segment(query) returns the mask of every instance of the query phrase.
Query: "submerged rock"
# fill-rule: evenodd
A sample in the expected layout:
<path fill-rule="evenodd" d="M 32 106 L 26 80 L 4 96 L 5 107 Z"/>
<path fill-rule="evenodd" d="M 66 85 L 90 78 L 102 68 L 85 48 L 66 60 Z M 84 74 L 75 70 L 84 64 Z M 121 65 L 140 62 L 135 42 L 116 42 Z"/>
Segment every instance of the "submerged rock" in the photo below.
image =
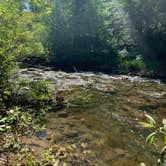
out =
<path fill-rule="evenodd" d="M 59 113 L 58 116 L 60 118 L 67 118 L 68 116 L 68 114 L 66 113 Z"/>

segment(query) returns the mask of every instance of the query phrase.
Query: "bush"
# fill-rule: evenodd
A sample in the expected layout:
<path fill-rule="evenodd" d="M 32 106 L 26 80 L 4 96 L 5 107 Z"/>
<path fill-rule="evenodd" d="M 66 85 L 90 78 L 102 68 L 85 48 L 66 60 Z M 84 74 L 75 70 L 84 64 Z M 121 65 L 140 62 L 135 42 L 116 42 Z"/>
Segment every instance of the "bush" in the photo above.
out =
<path fill-rule="evenodd" d="M 132 72 L 132 71 L 135 72 L 139 72 L 144 70 L 145 69 L 145 65 L 143 61 L 141 60 L 139 60 L 135 59 L 137 60 L 132 60 L 129 67 L 129 71 Z"/>
<path fill-rule="evenodd" d="M 24 80 L 22 80 L 18 82 L 13 84 L 11 82 L 11 86 L 5 89 L 2 93 L 1 107 L 2 107 L 0 111 L 0 138 L 4 143 L 4 144 L 0 149 L 1 151 L 6 152 L 11 152 L 17 150 L 21 148 L 20 143 L 20 137 L 30 134 L 34 134 L 34 132 L 37 132 L 43 129 L 42 125 L 45 118 L 46 111 L 48 107 L 48 103 L 51 101 L 50 98 L 46 82 L 44 81 L 33 82 Z"/>
<path fill-rule="evenodd" d="M 38 82 L 22 80 L 16 83 L 12 84 L 11 85 L 11 86 L 5 89 L 2 94 L 2 104 L 3 102 L 6 108 L 10 108 L 14 106 L 26 107 L 36 109 L 34 110 L 39 110 L 45 108 L 51 100 L 48 90 L 47 83 L 44 81 L 36 81 Z"/>
<path fill-rule="evenodd" d="M 153 129 L 153 132 L 149 134 L 146 138 L 146 142 L 150 144 L 154 144 L 155 142 L 158 143 L 157 140 L 160 138 L 162 138 L 163 142 L 162 143 L 162 148 L 159 153 L 158 166 L 166 165 L 166 119 L 163 119 L 162 124 L 157 124 L 157 122 L 149 115 L 145 114 L 146 120 L 146 122 L 139 122 L 139 124 L 140 124 L 144 127 L 151 129 Z"/>
<path fill-rule="evenodd" d="M 133 73 L 137 73 L 141 71 L 145 70 L 145 65 L 142 59 L 135 59 L 133 60 L 124 60 L 120 62 L 118 66 L 119 70 L 125 73 L 131 72 Z"/>
<path fill-rule="evenodd" d="M 155 61 L 150 61 L 146 63 L 146 68 L 150 71 L 154 73 L 159 73 L 160 71 L 160 63 Z"/>

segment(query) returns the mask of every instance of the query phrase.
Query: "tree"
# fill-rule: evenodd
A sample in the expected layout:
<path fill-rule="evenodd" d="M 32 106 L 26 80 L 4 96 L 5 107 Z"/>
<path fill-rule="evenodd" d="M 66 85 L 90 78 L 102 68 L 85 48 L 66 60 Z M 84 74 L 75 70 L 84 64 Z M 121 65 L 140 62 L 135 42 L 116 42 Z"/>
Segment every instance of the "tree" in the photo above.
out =
<path fill-rule="evenodd" d="M 81 1 L 75 0 L 65 1 L 55 0 L 53 11 L 51 15 L 48 20 L 47 25 L 49 25 L 49 36 L 48 38 L 50 55 L 53 62 L 57 64 L 57 63 L 62 64 L 66 67 L 70 62 L 70 67 L 75 66 L 81 68 L 90 68 L 95 66 L 98 67 L 99 59 L 101 60 L 103 55 L 103 62 L 108 60 L 107 58 L 109 50 L 105 50 L 108 48 L 106 39 L 107 33 L 108 33 L 104 24 L 104 20 L 109 13 L 109 6 L 107 6 L 108 3 L 103 0 L 87 0 Z"/>
<path fill-rule="evenodd" d="M 157 0 L 159 1 L 151 0 L 144 1 L 142 0 L 125 0 L 125 8 L 127 13 L 128 11 L 133 27 L 133 36 L 135 36 L 134 40 L 137 45 L 137 49 L 143 57 L 145 62 L 150 69 L 159 72 L 159 69 L 163 71 L 165 71 L 165 61 L 166 61 L 165 57 L 166 51 L 165 47 L 166 37 L 166 20 L 165 22 L 166 15 L 166 11 L 165 9 L 166 5 L 166 1 L 164 0 Z"/>
<path fill-rule="evenodd" d="M 44 49 L 41 38 L 43 33 L 45 29 L 44 27 L 39 20 L 39 13 L 38 15 L 32 12 L 33 11 L 26 10 L 26 7 L 24 1 L 17 0 L 11 1 L 6 1 L 0 0 L 0 87 L 2 88 L 7 86 L 7 83 L 13 69 L 16 66 L 15 63 L 17 61 L 23 60 L 31 56 L 40 56 L 44 54 Z"/>

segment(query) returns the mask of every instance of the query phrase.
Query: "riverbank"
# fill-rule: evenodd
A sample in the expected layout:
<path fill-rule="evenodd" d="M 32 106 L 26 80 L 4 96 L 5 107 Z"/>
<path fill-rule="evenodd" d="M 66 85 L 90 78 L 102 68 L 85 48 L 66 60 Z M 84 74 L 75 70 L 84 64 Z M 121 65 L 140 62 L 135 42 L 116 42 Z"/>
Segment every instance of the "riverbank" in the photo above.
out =
<path fill-rule="evenodd" d="M 161 72 L 156 72 L 145 70 L 135 72 L 137 71 L 135 71 L 127 72 L 123 70 L 119 70 L 113 69 L 115 70 L 110 69 L 104 70 L 95 68 L 97 69 L 80 68 L 80 69 L 70 65 L 68 66 L 60 65 L 56 64 L 56 65 L 52 63 L 48 60 L 44 59 L 44 60 L 36 58 L 37 59 L 34 59 L 19 63 L 20 68 L 34 68 L 32 67 L 36 68 L 45 69 L 47 68 L 56 71 L 62 71 L 70 73 L 77 72 L 87 72 L 100 73 L 112 75 L 120 75 L 137 76 L 144 77 L 150 79 L 158 79 L 162 81 L 162 82 L 166 82 L 166 75 L 165 71 Z"/>

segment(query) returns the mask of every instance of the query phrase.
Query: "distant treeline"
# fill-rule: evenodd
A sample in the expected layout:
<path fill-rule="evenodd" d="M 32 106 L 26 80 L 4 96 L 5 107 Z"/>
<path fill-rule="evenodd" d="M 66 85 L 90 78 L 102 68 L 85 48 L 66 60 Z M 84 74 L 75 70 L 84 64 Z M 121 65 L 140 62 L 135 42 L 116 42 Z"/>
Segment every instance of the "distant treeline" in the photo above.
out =
<path fill-rule="evenodd" d="M 154 75 L 165 75 L 166 49 L 166 0 L 89 0 L 21 0 L 8 1 L 0 0 L 0 74 L 1 84 L 4 84 L 11 72 L 14 66 L 16 61 L 28 61 L 32 63 L 39 62 L 46 62 L 60 69 L 64 69 L 71 70 L 75 69 L 79 70 L 112 72 L 119 73 L 148 73 Z"/>
<path fill-rule="evenodd" d="M 69 69 L 74 66 L 81 70 L 92 70 L 112 72 L 133 72 L 148 71 L 153 74 L 165 71 L 166 49 L 165 45 L 166 43 L 166 1 L 164 0 L 118 0 L 72 0 L 65 1 L 59 0 L 55 0 L 52 6 L 52 11 L 46 21 L 46 25 L 48 26 L 48 43 L 47 47 L 49 52 L 49 57 L 53 65 Z"/>

